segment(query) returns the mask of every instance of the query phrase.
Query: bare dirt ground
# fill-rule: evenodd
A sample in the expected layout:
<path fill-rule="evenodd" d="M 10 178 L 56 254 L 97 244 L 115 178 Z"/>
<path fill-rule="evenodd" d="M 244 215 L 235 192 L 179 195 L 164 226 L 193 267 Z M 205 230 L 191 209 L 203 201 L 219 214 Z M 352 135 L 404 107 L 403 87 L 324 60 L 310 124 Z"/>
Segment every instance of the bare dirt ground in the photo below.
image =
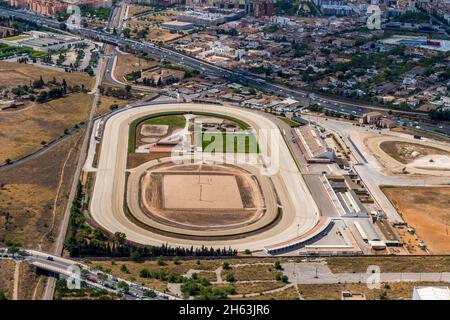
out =
<path fill-rule="evenodd" d="M 384 188 L 383 191 L 393 204 L 408 225 L 415 228 L 418 237 L 424 242 L 431 253 L 439 254 L 450 253 L 450 187 L 406 187 Z"/>
<path fill-rule="evenodd" d="M 10 113 L 0 117 L 0 153 L 1 157 L 0 162 L 10 159 L 13 160 L 39 149 L 42 147 L 42 143 L 46 143 L 64 134 L 64 130 L 72 128 L 86 119 L 93 96 L 81 93 L 75 94 L 71 94 L 63 98 L 51 101 L 47 103 L 36 105 L 20 112 Z"/>
<path fill-rule="evenodd" d="M 185 116 L 172 115 L 174 116 L 167 116 L 159 117 L 147 120 L 139 124 L 136 128 L 136 145 L 137 147 L 150 144 L 154 144 L 160 141 L 170 137 L 178 132 L 184 127 L 185 123 Z"/>
<path fill-rule="evenodd" d="M 263 213 L 264 201 L 257 182 L 247 173 L 239 169 L 227 166 L 195 165 L 170 165 L 152 169 L 141 179 L 141 203 L 143 210 L 153 218 L 169 224 L 180 224 L 184 227 L 193 228 L 227 228 L 249 223 L 260 218 Z"/>
<path fill-rule="evenodd" d="M 14 240 L 20 242 L 24 247 L 36 249 L 49 250 L 57 233 L 60 220 L 64 211 L 74 171 L 80 134 L 73 137 L 50 149 L 39 157 L 6 170 L 0 171 L 0 246 L 4 245 L 5 240 Z"/>
<path fill-rule="evenodd" d="M 155 67 L 159 65 L 158 62 L 141 59 L 133 55 L 129 54 L 118 54 L 117 60 L 116 67 L 114 71 L 114 74 L 117 80 L 121 81 L 125 81 L 124 76 L 132 72 Z"/>
<path fill-rule="evenodd" d="M 422 157 L 430 155 L 445 155 L 449 156 L 450 153 L 444 150 L 432 147 L 425 145 L 405 142 L 399 141 L 385 141 L 380 143 L 380 148 L 389 155 L 398 161 L 404 164 L 410 163 Z"/>
<path fill-rule="evenodd" d="M 127 169 L 130 169 L 135 168 L 140 165 L 149 161 L 161 158 L 169 157 L 172 154 L 169 152 L 159 152 L 157 153 L 152 153 L 146 154 L 142 153 L 128 153 L 127 164 Z"/>
<path fill-rule="evenodd" d="M 20 263 L 18 267 L 17 289 L 16 296 L 17 300 L 25 300 L 40 299 L 39 295 L 35 293 L 40 281 L 41 277 L 36 274 L 35 268 L 26 263 Z M 0 260 L 0 290 L 4 292 L 8 300 L 14 299 L 14 287 L 15 281 L 16 261 L 10 260 Z"/>
<path fill-rule="evenodd" d="M 442 143 L 438 143 L 431 140 L 427 140 L 414 142 L 409 139 L 398 137 L 382 135 L 366 134 L 364 138 L 364 143 L 370 153 L 374 155 L 386 173 L 393 175 L 398 174 L 446 176 L 450 175 L 450 146 Z"/>
<path fill-rule="evenodd" d="M 169 31 L 164 29 L 158 28 L 152 28 L 146 38 L 147 41 L 156 42 L 160 42 L 158 41 L 164 42 L 168 42 L 182 37 L 183 36 L 177 33 L 172 33 Z"/>
<path fill-rule="evenodd" d="M 211 175 L 207 174 L 201 175 L 183 175 L 172 174 L 170 175 L 165 175 L 163 179 L 164 199 L 164 207 L 168 209 L 180 208 L 189 209 L 205 209 L 209 208 L 228 209 L 241 209 L 243 206 L 235 176 L 229 175 Z M 185 192 L 178 192 L 183 189 Z"/>

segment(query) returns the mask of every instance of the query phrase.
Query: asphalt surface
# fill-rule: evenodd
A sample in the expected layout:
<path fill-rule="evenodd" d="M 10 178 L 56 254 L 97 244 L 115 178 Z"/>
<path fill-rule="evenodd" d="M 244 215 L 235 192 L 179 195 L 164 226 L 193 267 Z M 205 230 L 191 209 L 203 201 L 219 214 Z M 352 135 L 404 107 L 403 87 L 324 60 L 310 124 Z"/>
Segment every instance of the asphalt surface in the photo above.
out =
<path fill-rule="evenodd" d="M 450 183 L 450 178 L 428 175 L 421 178 L 404 176 L 400 175 L 396 176 L 383 174 L 382 169 L 375 157 L 365 152 L 364 155 L 365 160 L 360 158 L 360 163 L 352 167 L 357 173 L 365 184 L 372 196 L 387 215 L 390 221 L 403 221 L 389 200 L 380 189 L 379 185 L 412 186 L 421 186 L 444 185 Z M 336 132 L 342 138 L 344 142 L 351 150 L 354 155 L 360 154 L 363 142 L 356 138 L 355 132 L 363 132 L 367 130 L 372 130 L 367 127 L 357 127 L 348 122 L 334 120 L 332 119 L 325 120 L 321 118 L 319 125 L 330 131 Z M 414 138 L 408 138 L 413 142 Z"/>

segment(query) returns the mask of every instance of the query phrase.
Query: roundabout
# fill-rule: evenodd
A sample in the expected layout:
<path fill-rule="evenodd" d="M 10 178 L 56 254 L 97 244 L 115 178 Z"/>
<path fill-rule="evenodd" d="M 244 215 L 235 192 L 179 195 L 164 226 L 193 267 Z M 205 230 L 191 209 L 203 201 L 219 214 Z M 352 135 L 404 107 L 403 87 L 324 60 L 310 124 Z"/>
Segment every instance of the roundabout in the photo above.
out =
<path fill-rule="evenodd" d="M 98 226 L 111 233 L 124 232 L 129 241 L 146 245 L 164 245 L 187 247 L 205 246 L 218 248 L 229 247 L 239 250 L 260 250 L 282 243 L 291 246 L 318 225 L 319 219 L 318 209 L 276 124 L 262 114 L 227 106 L 195 104 L 160 104 L 125 109 L 112 115 L 104 124 L 103 136 L 90 205 L 90 214 Z M 127 159 L 129 148 L 130 125 L 144 117 L 176 112 L 190 114 L 195 112 L 212 114 L 229 119 L 234 118 L 246 123 L 257 138 L 259 153 L 253 157 L 256 161 L 248 161 L 248 154 L 229 155 L 218 153 L 211 154 L 197 150 L 175 154 L 147 161 L 133 168 L 127 168 Z"/>

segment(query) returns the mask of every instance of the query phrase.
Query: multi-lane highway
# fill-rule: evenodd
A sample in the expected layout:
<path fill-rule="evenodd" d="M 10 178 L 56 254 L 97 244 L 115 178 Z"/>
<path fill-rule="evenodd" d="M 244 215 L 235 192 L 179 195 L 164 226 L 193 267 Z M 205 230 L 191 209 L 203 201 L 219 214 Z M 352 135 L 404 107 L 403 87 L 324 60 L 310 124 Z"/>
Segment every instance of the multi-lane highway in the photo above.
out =
<path fill-rule="evenodd" d="M 270 92 L 283 96 L 287 96 L 299 99 L 310 99 L 311 92 L 307 90 L 290 88 L 269 82 L 259 77 L 242 72 L 223 68 L 189 56 L 168 48 L 150 43 L 146 43 L 124 38 L 120 35 L 115 34 L 111 34 L 105 31 L 94 30 L 85 28 L 80 28 L 71 32 L 79 35 L 96 39 L 103 42 L 132 48 L 138 51 L 145 52 L 159 57 L 163 59 L 183 65 L 200 71 L 204 74 L 222 77 L 226 79 L 243 82 L 253 86 L 263 91 Z M 314 101 L 321 103 L 323 107 L 339 112 L 354 113 L 363 113 L 372 110 L 382 111 L 389 117 L 396 117 L 395 114 L 400 113 L 404 115 L 415 116 L 423 116 L 424 113 L 409 111 L 402 111 L 392 110 L 393 116 L 387 114 L 389 109 L 371 105 L 363 102 L 347 102 L 340 99 L 319 94 L 315 94 Z M 52 19 L 47 18 L 23 11 L 15 11 L 8 9 L 0 8 L 0 15 L 5 16 L 14 17 L 34 22 L 40 25 L 56 28 L 61 28 L 61 23 Z M 432 132 L 450 136 L 450 125 L 434 123 L 424 120 L 420 120 L 415 126 L 420 127 L 420 130 Z"/>

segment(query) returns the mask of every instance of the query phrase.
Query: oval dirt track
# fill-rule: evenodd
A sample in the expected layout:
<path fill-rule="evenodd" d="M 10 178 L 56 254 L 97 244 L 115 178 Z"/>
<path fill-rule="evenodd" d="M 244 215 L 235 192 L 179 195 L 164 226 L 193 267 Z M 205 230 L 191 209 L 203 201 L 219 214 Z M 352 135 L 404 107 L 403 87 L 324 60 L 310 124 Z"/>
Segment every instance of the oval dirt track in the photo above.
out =
<path fill-rule="evenodd" d="M 112 233 L 119 231 L 126 234 L 128 240 L 138 243 L 150 245 L 160 245 L 165 244 L 187 247 L 195 246 L 232 247 L 239 250 L 260 250 L 266 247 L 288 242 L 297 238 L 311 230 L 317 223 L 319 219 L 318 209 L 303 179 L 277 126 L 262 114 L 234 107 L 198 104 L 174 104 L 151 105 L 127 109 L 112 116 L 105 123 L 101 149 L 97 167 L 94 188 L 90 204 L 90 212 L 94 220 L 103 228 Z M 148 230 L 131 221 L 125 213 L 124 208 L 129 127 L 131 122 L 141 117 L 157 113 L 174 111 L 187 112 L 207 112 L 231 116 L 246 122 L 255 130 L 262 153 L 266 155 L 274 153 L 269 160 L 278 159 L 277 169 L 270 177 L 282 207 L 283 215 L 273 227 L 233 239 L 218 239 L 214 238 L 192 239 L 162 234 Z M 279 143 L 275 146 L 267 143 L 267 137 L 259 134 L 260 130 L 272 130 Z"/>

